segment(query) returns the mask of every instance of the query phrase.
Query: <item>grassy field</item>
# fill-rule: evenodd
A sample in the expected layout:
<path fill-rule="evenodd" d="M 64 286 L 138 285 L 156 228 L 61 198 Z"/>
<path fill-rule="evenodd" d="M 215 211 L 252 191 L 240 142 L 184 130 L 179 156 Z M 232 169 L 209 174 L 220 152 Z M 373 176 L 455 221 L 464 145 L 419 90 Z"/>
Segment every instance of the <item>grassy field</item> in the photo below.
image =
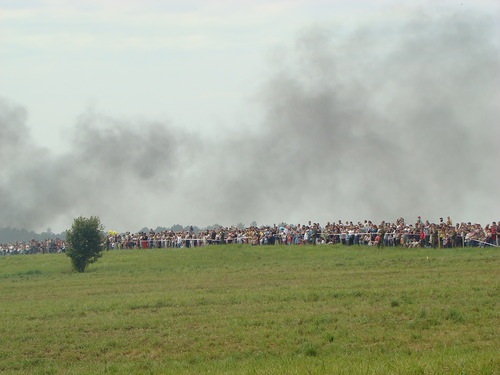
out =
<path fill-rule="evenodd" d="M 327 246 L 259 247 L 228 245 L 194 249 L 123 250 L 108 252 L 84 274 L 72 273 L 69 258 L 61 254 L 0 257 L 0 374 L 192 374 L 197 373 L 228 374 L 500 374 L 499 282 L 499 249 L 416 249 Z"/>

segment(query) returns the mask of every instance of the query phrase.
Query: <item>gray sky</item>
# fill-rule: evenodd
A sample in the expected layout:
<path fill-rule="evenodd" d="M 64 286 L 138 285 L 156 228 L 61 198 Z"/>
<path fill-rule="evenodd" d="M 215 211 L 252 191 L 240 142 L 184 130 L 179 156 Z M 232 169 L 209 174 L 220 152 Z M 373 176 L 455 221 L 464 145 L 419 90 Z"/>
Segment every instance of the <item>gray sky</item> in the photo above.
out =
<path fill-rule="evenodd" d="M 431 220 L 450 215 L 453 219 L 485 223 L 500 219 L 498 159 L 499 155 L 499 28 L 500 4 L 496 1 L 408 1 L 336 1 L 4 1 L 0 2 L 0 205 L 0 226 L 60 231 L 70 226 L 73 216 L 99 215 L 107 229 L 135 231 L 145 226 L 195 225 L 292 222 L 344 220 L 393 220 L 402 215 L 412 222 L 418 214 Z"/>

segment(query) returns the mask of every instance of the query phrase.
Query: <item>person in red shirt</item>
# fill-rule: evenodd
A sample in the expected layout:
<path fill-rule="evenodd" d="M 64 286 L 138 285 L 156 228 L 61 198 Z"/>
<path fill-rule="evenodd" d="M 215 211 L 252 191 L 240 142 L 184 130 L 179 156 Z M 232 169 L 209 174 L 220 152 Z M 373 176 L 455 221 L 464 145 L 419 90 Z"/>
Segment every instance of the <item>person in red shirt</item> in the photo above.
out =
<path fill-rule="evenodd" d="M 425 241 L 426 235 L 423 229 L 420 232 L 420 247 L 425 247 Z"/>

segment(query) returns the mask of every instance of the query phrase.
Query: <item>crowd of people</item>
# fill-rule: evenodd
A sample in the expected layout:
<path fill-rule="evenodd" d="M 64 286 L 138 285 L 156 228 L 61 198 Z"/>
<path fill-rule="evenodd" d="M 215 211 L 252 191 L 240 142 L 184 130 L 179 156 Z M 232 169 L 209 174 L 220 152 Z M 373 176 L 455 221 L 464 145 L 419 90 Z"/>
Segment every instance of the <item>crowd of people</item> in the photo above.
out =
<path fill-rule="evenodd" d="M 321 244 L 364 245 L 380 247 L 384 246 L 423 247 L 441 248 L 499 246 L 499 226 L 494 222 L 483 227 L 481 224 L 463 223 L 453 224 L 449 217 L 445 221 L 442 217 L 438 223 L 431 223 L 418 217 L 414 224 L 407 223 L 400 217 L 395 223 L 383 222 L 376 224 L 368 220 L 356 223 L 350 221 L 331 223 L 327 223 L 324 227 L 317 223 L 291 225 L 285 224 L 279 225 L 241 228 L 235 227 L 220 227 L 216 229 L 196 230 L 192 227 L 181 231 L 155 231 L 132 233 L 107 232 L 104 244 L 106 250 L 148 248 L 178 248 L 228 244 L 274 245 L 279 244 L 292 245 Z M 65 244 L 62 239 L 55 240 L 19 242 L 0 245 L 0 255 L 51 253 L 65 252 Z"/>
<path fill-rule="evenodd" d="M 0 255 L 34 254 L 51 253 L 60 253 L 65 251 L 65 242 L 61 239 L 58 238 L 54 239 L 48 239 L 41 241 L 36 240 L 26 241 L 18 241 L 9 243 L 1 244 L 0 242 Z"/>

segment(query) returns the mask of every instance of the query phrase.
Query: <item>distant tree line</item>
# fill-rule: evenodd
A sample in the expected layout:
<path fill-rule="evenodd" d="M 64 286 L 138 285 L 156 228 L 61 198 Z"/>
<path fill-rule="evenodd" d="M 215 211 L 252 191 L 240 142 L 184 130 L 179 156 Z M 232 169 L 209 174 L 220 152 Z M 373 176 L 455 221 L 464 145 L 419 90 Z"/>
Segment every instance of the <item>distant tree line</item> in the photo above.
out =
<path fill-rule="evenodd" d="M 6 228 L 0 228 L 0 243 L 9 243 L 19 241 L 32 241 L 30 240 L 42 241 L 48 239 L 65 239 L 65 232 L 58 234 L 53 232 L 49 229 L 42 233 L 38 233 L 24 229 L 12 228 L 8 227 Z"/>
<path fill-rule="evenodd" d="M 53 233 L 50 228 L 41 233 L 38 233 L 24 229 L 12 228 L 9 227 L 5 228 L 0 228 L 0 244 L 13 243 L 23 241 L 43 241 L 47 239 L 57 239 L 66 240 L 66 232 L 58 233 Z M 205 230 L 216 230 L 223 225 L 215 224 L 202 228 L 195 226 L 183 226 L 179 224 L 175 224 L 170 227 L 161 227 L 159 226 L 154 229 L 145 227 L 138 231 L 139 232 L 147 233 L 153 231 L 157 233 L 167 231 L 179 232 L 182 231 L 192 231 L 196 233 Z M 236 226 L 240 229 L 244 229 L 245 227 L 244 223 L 240 223 Z M 251 224 L 256 227 L 256 221 Z"/>

